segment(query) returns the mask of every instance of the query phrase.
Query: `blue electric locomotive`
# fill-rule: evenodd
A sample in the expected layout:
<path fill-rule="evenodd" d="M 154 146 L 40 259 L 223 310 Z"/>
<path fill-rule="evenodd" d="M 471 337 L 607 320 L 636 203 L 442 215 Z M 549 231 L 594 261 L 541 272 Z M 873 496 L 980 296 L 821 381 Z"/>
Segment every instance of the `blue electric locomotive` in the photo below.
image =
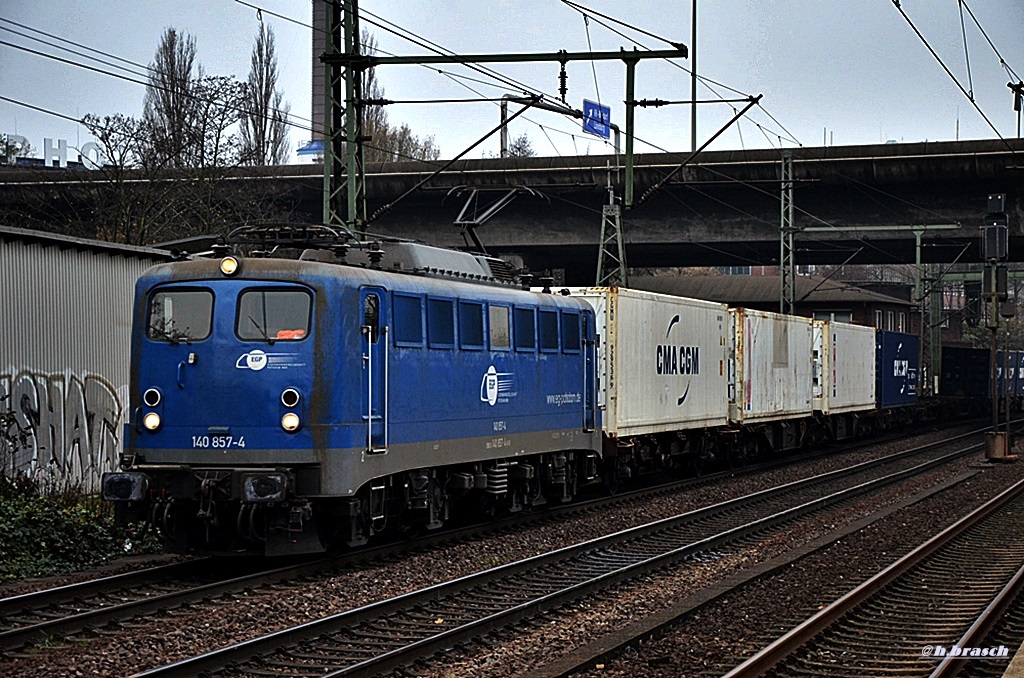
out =
<path fill-rule="evenodd" d="M 332 543 L 359 544 L 375 533 L 394 527 L 440 527 L 456 505 L 492 512 L 572 498 L 579 484 L 597 477 L 601 444 L 596 398 L 594 314 L 587 302 L 566 296 L 528 291 L 495 281 L 488 258 L 405 243 L 390 245 L 386 261 L 365 266 L 342 265 L 329 250 L 311 250 L 298 259 L 224 257 L 163 264 L 150 269 L 137 283 L 131 361 L 130 418 L 125 437 L 124 471 L 104 475 L 103 494 L 129 517 L 144 518 L 161 528 L 172 549 L 277 554 L 319 552 Z"/>

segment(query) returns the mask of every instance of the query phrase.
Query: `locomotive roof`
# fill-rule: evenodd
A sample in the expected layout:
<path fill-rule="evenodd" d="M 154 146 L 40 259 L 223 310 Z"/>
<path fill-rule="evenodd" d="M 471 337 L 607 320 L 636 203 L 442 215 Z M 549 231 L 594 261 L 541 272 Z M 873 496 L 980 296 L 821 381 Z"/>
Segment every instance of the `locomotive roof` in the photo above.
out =
<path fill-rule="evenodd" d="M 282 258 L 244 258 L 235 256 L 240 262 L 239 272 L 229 278 L 235 280 L 265 280 L 306 284 L 315 288 L 334 285 L 348 287 L 363 284 L 378 285 L 386 289 L 445 296 L 512 301 L 530 301 L 535 304 L 541 297 L 554 306 L 581 307 L 586 302 L 558 293 L 539 293 L 511 285 L 499 285 L 426 276 L 405 272 Z M 139 282 L 142 287 L 166 282 L 215 281 L 228 279 L 220 270 L 220 259 L 204 258 L 156 265 L 147 270 Z"/>

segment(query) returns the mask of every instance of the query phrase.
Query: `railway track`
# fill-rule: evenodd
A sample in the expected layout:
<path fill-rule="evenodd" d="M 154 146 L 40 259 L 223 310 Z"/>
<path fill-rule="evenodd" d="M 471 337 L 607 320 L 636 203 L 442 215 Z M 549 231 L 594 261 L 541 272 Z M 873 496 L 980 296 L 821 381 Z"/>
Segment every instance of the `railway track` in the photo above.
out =
<path fill-rule="evenodd" d="M 954 676 L 968 664 L 989 664 L 988 669 L 1004 669 L 1016 647 L 996 648 L 995 657 L 988 654 L 992 646 L 985 645 L 988 631 L 995 627 L 1019 592 L 1024 581 L 1024 535 L 1020 530 L 1020 517 L 1024 511 L 1024 481 L 1021 481 L 814 615 L 727 674 L 728 678 L 748 678 L 752 676 Z M 967 658 L 958 655 L 952 648 L 979 648 Z"/>
<path fill-rule="evenodd" d="M 199 673 L 298 676 L 367 675 L 390 670 L 453 645 L 469 641 L 492 630 L 607 589 L 613 585 L 674 564 L 691 557 L 769 534 L 822 509 L 858 500 L 871 493 L 953 461 L 979 448 L 977 444 L 923 462 L 921 458 L 933 445 L 799 481 L 488 570 L 246 641 L 143 673 L 147 676 L 185 676 Z"/>
<path fill-rule="evenodd" d="M 518 514 L 496 522 L 442 531 L 413 542 L 392 543 L 331 558 L 307 559 L 266 567 L 265 562 L 255 566 L 236 559 L 204 559 L 147 569 L 56 588 L 0 599 L 0 651 L 14 651 L 33 642 L 46 642 L 74 637 L 84 632 L 102 634 L 105 625 L 161 612 L 240 591 L 330 574 L 361 563 L 401 556 L 412 551 L 428 549 L 501 531 L 521 529 L 526 525 L 552 521 L 617 505 L 625 506 L 655 497 L 700 487 L 739 473 L 735 471 L 724 471 L 699 478 L 677 481 L 528 514 Z M 793 462 L 791 458 L 747 467 L 742 473 L 751 473 Z M 947 440 L 899 454 L 922 454 Z M 975 433 L 970 432 L 950 439 L 955 440 Z"/>

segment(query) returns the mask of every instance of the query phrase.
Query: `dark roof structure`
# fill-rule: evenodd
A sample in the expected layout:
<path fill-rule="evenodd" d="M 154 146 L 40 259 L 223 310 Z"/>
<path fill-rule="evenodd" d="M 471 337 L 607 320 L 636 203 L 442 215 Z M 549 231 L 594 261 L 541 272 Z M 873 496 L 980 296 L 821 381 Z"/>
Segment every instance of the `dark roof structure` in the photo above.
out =
<path fill-rule="evenodd" d="M 119 244 L 106 241 L 74 237 L 41 231 L 4 226 L 0 225 L 0 241 L 31 243 L 38 243 L 44 246 L 54 246 L 65 249 L 75 249 L 97 253 L 115 254 L 127 257 L 135 257 L 168 261 L 175 259 L 173 253 L 165 249 Z"/>
<path fill-rule="evenodd" d="M 637 289 L 738 305 L 764 305 L 779 302 L 781 282 L 779 276 L 714 275 L 710 276 L 660 276 L 630 277 L 629 286 Z M 797 276 L 794 281 L 794 295 L 797 304 L 844 304 L 861 303 L 884 304 L 911 307 L 912 303 L 906 300 L 819 277 Z"/>

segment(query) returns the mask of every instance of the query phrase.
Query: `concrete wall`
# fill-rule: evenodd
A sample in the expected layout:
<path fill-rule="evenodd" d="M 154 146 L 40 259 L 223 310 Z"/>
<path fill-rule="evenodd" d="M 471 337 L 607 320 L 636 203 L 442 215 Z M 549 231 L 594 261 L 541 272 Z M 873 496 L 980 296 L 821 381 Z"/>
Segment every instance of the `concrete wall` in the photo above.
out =
<path fill-rule="evenodd" d="M 0 229 L 0 397 L 10 396 L 0 404 L 0 413 L 12 411 L 17 423 L 6 432 L 13 435 L 19 427 L 25 432 L 20 440 L 5 440 L 0 430 L 0 467 L 5 475 L 21 473 L 32 476 L 51 489 L 78 487 L 97 492 L 101 473 L 117 467 L 127 406 L 131 312 L 135 281 L 146 268 L 167 258 L 166 253 L 138 248 L 120 247 L 98 242 L 58 238 L 15 229 Z"/>

